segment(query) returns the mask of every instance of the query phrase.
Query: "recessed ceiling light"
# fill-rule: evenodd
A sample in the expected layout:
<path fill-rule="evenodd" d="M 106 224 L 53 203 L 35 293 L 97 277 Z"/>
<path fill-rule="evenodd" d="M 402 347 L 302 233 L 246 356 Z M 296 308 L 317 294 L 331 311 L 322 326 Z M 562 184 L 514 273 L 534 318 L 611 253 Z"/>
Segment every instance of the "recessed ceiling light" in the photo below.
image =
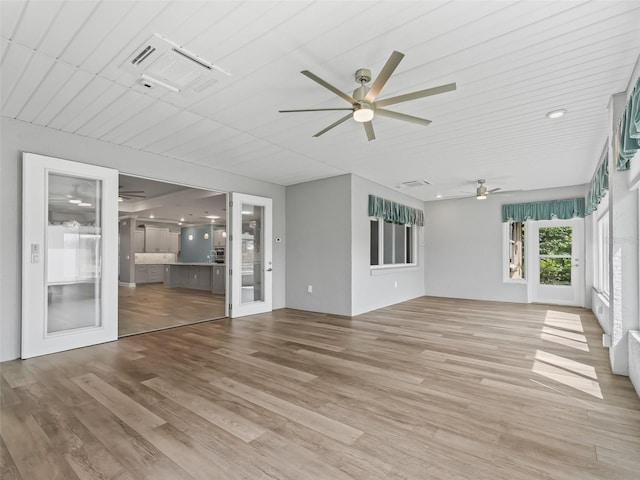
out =
<path fill-rule="evenodd" d="M 75 204 L 79 204 L 83 202 L 82 201 L 78 199 L 72 199 L 68 201 L 70 202 L 69 203 Z"/>
<path fill-rule="evenodd" d="M 214 223 L 215 221 L 215 219 L 211 219 L 211 223 Z"/>
<path fill-rule="evenodd" d="M 437 198 L 442 198 L 442 195 L 441 194 L 437 194 L 436 197 Z"/>
<path fill-rule="evenodd" d="M 155 218 L 153 214 L 150 214 L 149 217 L 151 219 Z"/>
<path fill-rule="evenodd" d="M 216 219 L 220 218 L 219 216 L 211 215 L 207 215 L 206 218 L 211 219 Z"/>
<path fill-rule="evenodd" d="M 548 112 L 545 116 L 548 118 L 553 119 L 562 117 L 567 111 L 566 109 L 557 109 L 559 110 L 555 110 Z"/>
<path fill-rule="evenodd" d="M 183 218 L 184 217 L 180 218 L 180 222 L 184 222 L 186 220 Z"/>
<path fill-rule="evenodd" d="M 78 204 L 79 206 L 86 207 L 90 207 L 93 205 L 90 203 L 86 202 L 82 202 Z"/>
<path fill-rule="evenodd" d="M 182 225 L 182 222 L 178 222 L 178 225 Z"/>

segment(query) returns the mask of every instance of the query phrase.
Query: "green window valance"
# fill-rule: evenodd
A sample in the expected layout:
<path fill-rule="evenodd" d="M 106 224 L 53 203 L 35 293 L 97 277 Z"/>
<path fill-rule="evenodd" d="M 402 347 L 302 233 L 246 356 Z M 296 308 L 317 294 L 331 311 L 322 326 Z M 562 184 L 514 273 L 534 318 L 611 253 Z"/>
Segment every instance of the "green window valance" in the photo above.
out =
<path fill-rule="evenodd" d="M 369 195 L 368 200 L 368 208 L 369 216 L 381 218 L 385 221 L 398 224 L 410 224 L 420 226 L 424 226 L 424 215 L 423 211 L 385 199 L 373 195 Z"/>
<path fill-rule="evenodd" d="M 512 221 L 521 222 L 528 220 L 550 220 L 554 218 L 561 219 L 567 219 L 585 216 L 585 198 L 578 198 L 536 202 L 502 205 L 502 222 Z"/>
<path fill-rule="evenodd" d="M 588 215 L 592 214 L 597 208 L 601 200 L 606 194 L 608 192 L 609 184 L 609 176 L 608 157 L 606 154 L 602 161 L 599 165 L 592 180 L 589 192 L 586 198 L 585 214 Z"/>
<path fill-rule="evenodd" d="M 633 92 L 630 96 L 621 120 L 617 127 L 613 140 L 614 151 L 617 170 L 629 170 L 631 159 L 640 148 L 640 76 L 636 82 Z"/>

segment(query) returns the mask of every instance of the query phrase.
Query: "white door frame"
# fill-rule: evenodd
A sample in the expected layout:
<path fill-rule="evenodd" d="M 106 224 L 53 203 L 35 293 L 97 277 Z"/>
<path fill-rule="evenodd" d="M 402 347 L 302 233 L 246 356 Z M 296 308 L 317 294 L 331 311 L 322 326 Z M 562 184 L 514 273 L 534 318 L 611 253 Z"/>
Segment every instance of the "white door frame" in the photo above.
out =
<path fill-rule="evenodd" d="M 117 340 L 118 324 L 118 195 L 118 170 L 24 152 L 23 157 L 22 278 L 22 343 L 21 358 L 27 358 Z M 99 278 L 101 283 L 101 325 L 47 334 L 48 288 L 47 259 L 48 189 L 48 172 L 102 181 L 101 230 L 101 265 Z"/>
<path fill-rule="evenodd" d="M 585 271 L 584 218 L 573 218 L 566 220 L 561 220 L 527 221 L 526 242 L 527 291 L 529 303 L 548 303 L 562 305 L 584 307 L 585 289 Z M 561 227 L 568 226 L 572 227 L 572 270 L 571 274 L 572 284 L 570 288 L 574 288 L 571 298 L 544 298 L 539 295 L 539 228 L 554 227 Z M 542 286 L 546 288 L 555 288 L 551 286 Z M 563 285 L 556 288 L 565 288 Z"/>
<path fill-rule="evenodd" d="M 229 276 L 230 286 L 229 290 L 231 307 L 228 314 L 232 318 L 272 311 L 272 273 L 273 267 L 272 258 L 272 199 L 268 198 L 232 192 L 229 197 L 231 214 L 231 239 L 228 243 L 231 251 L 231 272 Z M 262 245 L 263 261 L 258 268 L 262 269 L 263 276 L 264 300 L 242 303 L 242 241 L 242 203 L 264 207 L 264 222 L 261 241 Z"/>

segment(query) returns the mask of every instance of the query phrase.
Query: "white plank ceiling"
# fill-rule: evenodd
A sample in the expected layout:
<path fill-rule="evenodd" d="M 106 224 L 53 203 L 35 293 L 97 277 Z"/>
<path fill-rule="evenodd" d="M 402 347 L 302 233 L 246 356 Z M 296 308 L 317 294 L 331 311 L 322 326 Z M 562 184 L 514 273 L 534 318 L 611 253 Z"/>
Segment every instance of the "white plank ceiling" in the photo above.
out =
<path fill-rule="evenodd" d="M 607 134 L 607 103 L 611 95 L 624 90 L 640 53 L 640 3 L 636 1 L 585 2 L 581 1 L 342 1 L 54 1 L 3 0 L 0 6 L 2 116 L 280 184 L 287 185 L 350 172 L 393 188 L 405 181 L 427 179 L 432 185 L 404 191 L 424 201 L 473 189 L 474 179 L 486 178 L 489 189 L 524 190 L 588 183 Z M 379 99 L 456 81 L 457 91 L 396 105 L 391 109 L 433 120 L 431 126 L 423 127 L 379 116 L 373 120 L 377 139 L 368 143 L 362 126 L 351 119 L 317 139 L 311 136 L 341 117 L 346 112 L 278 113 L 278 109 L 349 107 L 345 102 L 298 72 L 307 69 L 349 94 L 357 85 L 352 78 L 356 68 L 371 68 L 374 78 L 394 49 L 406 55 L 381 93 Z M 134 75 L 120 70 L 121 62 L 154 33 L 158 33 L 232 74 L 196 98 L 183 96 L 159 87 L 145 91 Z M 544 118 L 547 111 L 564 107 L 568 113 L 557 121 Z"/>

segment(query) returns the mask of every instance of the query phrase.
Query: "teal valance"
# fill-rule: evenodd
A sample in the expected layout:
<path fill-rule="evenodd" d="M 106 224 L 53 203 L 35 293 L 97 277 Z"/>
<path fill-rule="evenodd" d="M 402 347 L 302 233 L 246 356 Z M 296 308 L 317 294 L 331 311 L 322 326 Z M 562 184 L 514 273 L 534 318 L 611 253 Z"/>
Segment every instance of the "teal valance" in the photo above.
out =
<path fill-rule="evenodd" d="M 599 165 L 591 182 L 590 189 L 586 199 L 585 214 L 589 215 L 596 210 L 601 200 L 606 194 L 608 192 L 609 184 L 609 176 L 608 157 L 606 154 Z"/>
<path fill-rule="evenodd" d="M 521 222 L 528 220 L 551 220 L 555 218 L 560 219 L 568 219 L 585 216 L 585 199 L 582 197 L 578 198 L 547 201 L 502 205 L 502 222 L 512 221 Z"/>
<path fill-rule="evenodd" d="M 640 148 L 640 77 L 639 77 L 626 106 L 621 120 L 617 127 L 617 130 L 613 140 L 616 165 L 617 170 L 629 170 L 631 159 Z"/>
<path fill-rule="evenodd" d="M 424 226 L 424 215 L 423 211 L 385 199 L 373 195 L 369 195 L 368 208 L 369 216 L 380 218 L 387 222 L 399 224 L 410 224 L 420 226 Z"/>

